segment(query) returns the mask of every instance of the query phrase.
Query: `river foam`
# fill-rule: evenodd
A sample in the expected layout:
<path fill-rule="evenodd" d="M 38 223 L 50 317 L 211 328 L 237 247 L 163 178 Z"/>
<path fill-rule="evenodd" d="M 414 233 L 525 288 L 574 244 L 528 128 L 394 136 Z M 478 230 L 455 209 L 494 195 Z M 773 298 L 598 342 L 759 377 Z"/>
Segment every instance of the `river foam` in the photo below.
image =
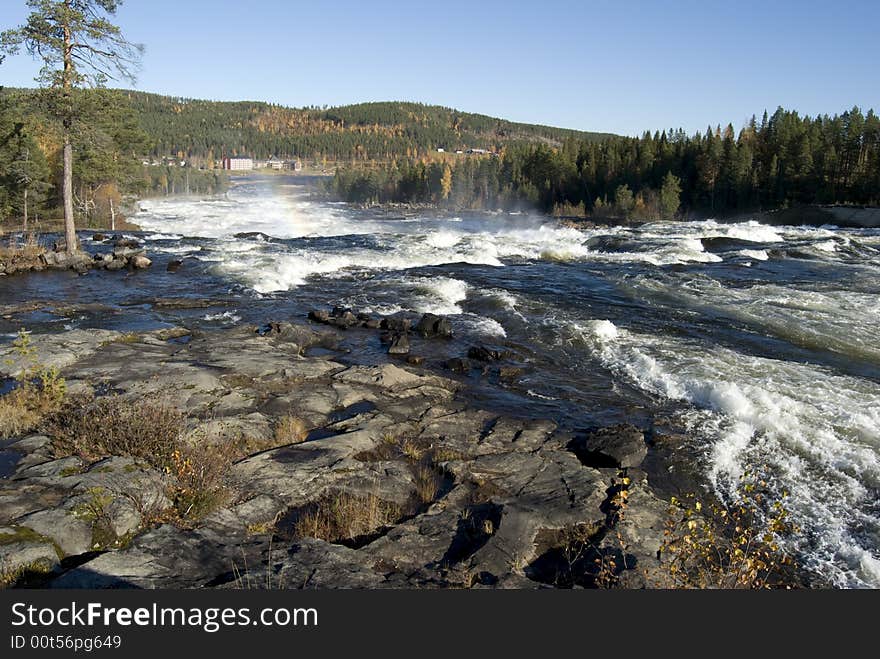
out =
<path fill-rule="evenodd" d="M 573 324 L 573 331 L 590 346 L 593 354 L 606 367 L 644 391 L 661 398 L 685 402 L 694 407 L 688 419 L 694 431 L 706 439 L 710 479 L 720 494 L 733 497 L 739 477 L 747 471 L 768 469 L 790 496 L 786 503 L 804 534 L 792 549 L 801 553 L 810 568 L 838 587 L 880 587 L 880 560 L 871 546 L 880 533 L 880 518 L 875 506 L 880 480 L 880 385 L 863 379 L 841 376 L 815 366 L 750 356 L 720 347 L 710 349 L 665 337 L 629 333 L 604 320 Z"/>

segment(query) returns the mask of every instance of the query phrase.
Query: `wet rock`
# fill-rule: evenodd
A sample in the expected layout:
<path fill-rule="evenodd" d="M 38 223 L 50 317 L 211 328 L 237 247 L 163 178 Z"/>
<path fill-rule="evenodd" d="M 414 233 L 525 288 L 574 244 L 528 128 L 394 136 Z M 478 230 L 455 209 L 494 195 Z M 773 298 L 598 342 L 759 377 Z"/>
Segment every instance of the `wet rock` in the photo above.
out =
<path fill-rule="evenodd" d="M 126 268 L 127 264 L 126 260 L 122 259 L 114 259 L 104 265 L 108 271 L 117 271 Z"/>
<path fill-rule="evenodd" d="M 174 259 L 169 262 L 166 267 L 166 271 L 170 273 L 175 273 L 179 271 L 183 264 L 183 261 L 178 259 Z"/>
<path fill-rule="evenodd" d="M 630 424 L 621 424 L 588 432 L 574 438 L 567 447 L 576 454 L 583 464 L 595 467 L 638 467 L 647 455 L 647 446 L 642 431 Z"/>
<path fill-rule="evenodd" d="M 452 336 L 452 327 L 448 318 L 430 313 L 426 313 L 422 317 L 414 330 L 426 338 L 440 337 L 448 337 Z"/>
<path fill-rule="evenodd" d="M 152 261 L 144 255 L 140 254 L 132 257 L 129 262 L 135 269 L 146 269 L 152 265 Z"/>
<path fill-rule="evenodd" d="M 460 373 L 469 373 L 473 366 L 470 360 L 465 358 L 451 358 L 444 363 L 445 367 L 449 370 Z"/>
<path fill-rule="evenodd" d="M 117 248 L 139 248 L 140 244 L 137 240 L 119 237 L 117 237 L 114 242 L 114 246 Z"/>
<path fill-rule="evenodd" d="M 468 358 L 483 362 L 498 361 L 510 358 L 513 355 L 512 351 L 502 347 L 489 345 L 472 346 L 468 351 Z"/>
<path fill-rule="evenodd" d="M 332 326 L 341 329 L 347 329 L 360 323 L 357 316 L 353 313 L 351 309 L 339 307 L 335 307 L 329 312 L 322 310 L 313 310 L 309 312 L 308 317 L 312 321 Z"/>
<path fill-rule="evenodd" d="M 407 358 L 407 363 L 414 365 L 422 365 L 425 359 L 421 356 L 415 355 L 409 355 Z"/>
<path fill-rule="evenodd" d="M 518 377 L 523 374 L 523 369 L 519 367 L 513 366 L 502 366 L 499 370 L 499 378 L 506 380 L 510 380 L 514 379 Z"/>
<path fill-rule="evenodd" d="M 101 233 L 94 233 L 92 236 L 92 240 L 96 242 L 101 242 L 107 240 L 107 236 L 105 234 Z"/>
<path fill-rule="evenodd" d="M 145 254 L 145 250 L 137 248 L 121 247 L 116 247 L 113 251 L 114 258 L 124 260 L 131 259 L 137 256 L 143 255 Z"/>
<path fill-rule="evenodd" d="M 394 332 L 409 332 L 411 325 L 411 320 L 405 316 L 399 315 L 394 315 L 383 318 L 380 324 L 380 328 Z"/>
<path fill-rule="evenodd" d="M 236 238 L 250 240 L 262 241 L 269 242 L 278 240 L 262 232 L 240 232 L 233 235 Z"/>
<path fill-rule="evenodd" d="M 398 333 L 391 338 L 388 353 L 394 355 L 405 355 L 409 353 L 411 347 L 409 337 L 406 333 Z"/>

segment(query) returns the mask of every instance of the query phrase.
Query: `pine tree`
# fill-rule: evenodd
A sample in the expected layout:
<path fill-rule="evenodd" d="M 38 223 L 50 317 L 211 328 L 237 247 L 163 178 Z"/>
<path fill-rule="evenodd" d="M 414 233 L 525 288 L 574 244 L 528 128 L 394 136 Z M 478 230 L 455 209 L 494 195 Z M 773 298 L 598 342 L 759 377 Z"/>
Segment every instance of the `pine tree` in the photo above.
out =
<path fill-rule="evenodd" d="M 46 98 L 50 112 L 61 123 L 63 139 L 63 194 L 66 246 L 68 254 L 73 254 L 77 248 L 74 212 L 73 183 L 73 137 L 79 116 L 77 89 L 87 86 L 101 87 L 110 79 L 132 79 L 143 47 L 131 43 L 122 36 L 120 29 L 108 20 L 108 16 L 114 16 L 122 0 L 26 0 L 31 11 L 24 25 L 0 34 L 0 46 L 5 52 L 15 53 L 23 44 L 29 54 L 42 61 L 43 65 L 38 80 L 47 90 Z"/>
<path fill-rule="evenodd" d="M 673 219 L 678 211 L 680 206 L 681 190 L 681 180 L 670 171 L 664 178 L 660 193 L 660 206 L 663 219 Z"/>

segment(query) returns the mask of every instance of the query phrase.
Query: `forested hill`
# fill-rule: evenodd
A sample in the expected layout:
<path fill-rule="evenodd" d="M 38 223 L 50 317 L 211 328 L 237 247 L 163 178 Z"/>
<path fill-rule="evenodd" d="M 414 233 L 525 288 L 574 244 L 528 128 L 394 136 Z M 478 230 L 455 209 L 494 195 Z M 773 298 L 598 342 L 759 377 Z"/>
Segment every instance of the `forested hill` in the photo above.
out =
<path fill-rule="evenodd" d="M 352 162 L 389 161 L 403 157 L 418 157 L 440 148 L 450 150 L 483 149 L 499 151 L 509 143 L 538 143 L 558 147 L 567 139 L 598 141 L 610 135 L 512 122 L 444 107 L 402 102 L 375 102 L 331 108 L 291 108 L 260 102 L 221 102 L 172 97 L 134 91 L 126 92 L 144 130 L 149 137 L 153 156 L 179 154 L 184 157 L 214 159 L 229 155 L 247 155 L 258 158 L 295 156 L 308 159 Z"/>

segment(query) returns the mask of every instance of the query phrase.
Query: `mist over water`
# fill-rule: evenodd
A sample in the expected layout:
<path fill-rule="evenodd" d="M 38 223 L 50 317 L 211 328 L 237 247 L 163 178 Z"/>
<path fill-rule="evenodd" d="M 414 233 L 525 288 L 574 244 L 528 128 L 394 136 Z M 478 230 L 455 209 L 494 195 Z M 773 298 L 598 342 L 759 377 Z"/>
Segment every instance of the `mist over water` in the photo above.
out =
<path fill-rule="evenodd" d="M 515 351 L 524 372 L 515 380 L 470 376 L 471 394 L 476 402 L 521 415 L 550 418 L 569 428 L 630 421 L 648 428 L 655 417 L 672 417 L 686 429 L 705 484 L 722 496 L 730 495 L 743 471 L 767 470 L 790 495 L 787 505 L 804 532 L 794 551 L 821 582 L 844 587 L 880 587 L 880 239 L 880 231 L 703 222 L 651 224 L 636 228 L 572 229 L 537 216 L 469 213 L 398 216 L 312 200 L 294 178 L 240 182 L 223 198 L 146 200 L 134 221 L 142 227 L 150 255 L 157 257 L 153 272 L 123 277 L 97 272 L 78 280 L 50 274 L 14 288 L 0 281 L 3 299 L 99 298 L 118 312 L 63 320 L 70 326 L 141 326 L 183 323 L 207 327 L 303 318 L 310 308 L 344 304 L 374 313 L 431 312 L 450 315 L 459 342 L 415 343 L 413 350 L 435 364 L 477 342 L 502 343 Z M 165 311 L 142 302 L 150 296 L 222 297 L 229 308 Z M 376 334 L 350 331 L 345 340 L 355 355 L 382 356 Z M 58 329 L 59 319 L 43 318 L 34 321 L 35 332 Z M 177 275 L 163 272 L 170 259 L 185 259 Z M 18 329 L 0 322 L 0 334 Z"/>

